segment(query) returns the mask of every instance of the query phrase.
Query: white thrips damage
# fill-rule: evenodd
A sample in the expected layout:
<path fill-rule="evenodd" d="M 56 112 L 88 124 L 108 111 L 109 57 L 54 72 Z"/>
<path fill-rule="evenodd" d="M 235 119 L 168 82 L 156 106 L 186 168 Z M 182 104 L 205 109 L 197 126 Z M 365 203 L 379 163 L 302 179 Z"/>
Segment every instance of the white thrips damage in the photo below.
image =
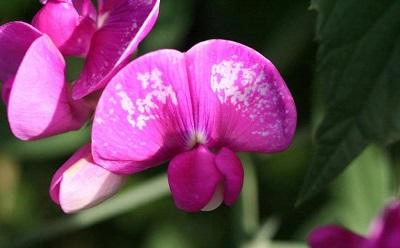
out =
<path fill-rule="evenodd" d="M 132 101 L 127 92 L 123 89 L 121 84 L 116 84 L 115 88 L 116 92 L 116 95 L 120 97 L 120 103 L 121 107 L 127 114 L 126 118 L 132 127 L 143 130 L 149 120 L 156 120 L 160 117 L 157 110 L 163 105 L 167 104 L 169 99 L 173 105 L 178 105 L 176 94 L 170 83 L 165 83 L 162 78 L 162 73 L 158 68 L 154 68 L 149 72 L 137 73 L 136 79 L 142 84 L 140 84 L 144 92 L 143 97 L 137 97 L 135 102 Z"/>
<path fill-rule="evenodd" d="M 273 111 L 269 111 L 279 100 L 273 93 L 275 85 L 273 79 L 266 78 L 266 74 L 263 67 L 255 64 L 246 67 L 245 62 L 236 60 L 237 56 L 232 56 L 232 60 L 224 60 L 213 65 L 211 69 L 210 84 L 211 90 L 215 93 L 222 104 L 229 104 L 233 106 L 236 111 L 241 112 L 243 118 L 248 118 L 258 127 L 252 126 L 259 130 L 251 132 L 251 134 L 266 137 L 270 135 L 270 127 L 265 125 L 258 125 L 273 120 L 277 121 L 272 128 L 279 128 L 280 123 Z"/>

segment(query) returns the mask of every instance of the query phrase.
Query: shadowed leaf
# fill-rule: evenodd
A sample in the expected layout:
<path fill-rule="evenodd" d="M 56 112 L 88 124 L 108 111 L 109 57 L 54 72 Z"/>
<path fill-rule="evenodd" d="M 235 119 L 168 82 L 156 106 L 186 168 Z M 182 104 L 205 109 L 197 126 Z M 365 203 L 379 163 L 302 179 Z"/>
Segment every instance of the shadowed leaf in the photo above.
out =
<path fill-rule="evenodd" d="M 400 102 L 397 98 L 400 94 L 400 71 L 398 67 L 400 60 L 400 2 L 393 0 L 376 1 L 372 0 L 314 0 L 311 8 L 318 10 L 317 37 L 319 41 L 317 83 L 322 84 L 324 90 L 327 108 L 325 117 L 318 129 L 316 136 L 317 149 L 314 156 L 299 199 L 300 203 L 315 195 L 344 170 L 349 163 L 371 142 L 386 144 L 396 141 L 400 138 Z"/>

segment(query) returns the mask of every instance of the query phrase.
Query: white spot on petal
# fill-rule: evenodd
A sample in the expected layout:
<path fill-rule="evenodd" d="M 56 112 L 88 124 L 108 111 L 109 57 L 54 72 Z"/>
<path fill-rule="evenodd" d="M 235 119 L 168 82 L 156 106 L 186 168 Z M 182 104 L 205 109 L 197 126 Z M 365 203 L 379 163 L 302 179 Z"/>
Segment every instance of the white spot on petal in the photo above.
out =
<path fill-rule="evenodd" d="M 122 85 L 116 84 L 117 95 L 121 98 L 120 105 L 121 103 L 121 108 L 127 112 L 127 120 L 132 127 L 142 130 L 146 127 L 149 120 L 154 120 L 160 117 L 156 110 L 160 109 L 160 105 L 165 105 L 170 101 L 174 106 L 178 104 L 175 91 L 169 83 L 165 83 L 162 78 L 162 72 L 157 68 L 155 68 L 150 71 L 137 73 L 136 78 L 141 84 L 141 88 L 147 92 L 143 97 L 136 97 L 134 103 L 126 92 L 122 89 Z"/>

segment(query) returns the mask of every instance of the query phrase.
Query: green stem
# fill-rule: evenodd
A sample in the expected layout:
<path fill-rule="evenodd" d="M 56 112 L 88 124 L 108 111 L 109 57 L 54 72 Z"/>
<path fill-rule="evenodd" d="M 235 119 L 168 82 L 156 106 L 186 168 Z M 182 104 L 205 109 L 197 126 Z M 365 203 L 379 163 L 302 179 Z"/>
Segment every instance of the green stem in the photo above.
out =
<path fill-rule="evenodd" d="M 243 189 L 241 194 L 240 211 L 240 221 L 242 236 L 242 243 L 243 245 L 253 238 L 257 232 L 260 226 L 259 219 L 259 213 L 258 190 L 258 184 L 256 175 L 254 165 L 249 155 L 242 155 L 241 158 L 244 168 L 245 173 Z"/>
<path fill-rule="evenodd" d="M 58 236 L 90 226 L 105 220 L 127 212 L 161 198 L 169 193 L 169 190 L 165 174 L 149 180 L 144 183 L 122 192 L 111 199 L 94 208 L 86 210 L 80 213 L 67 217 L 61 218 L 51 223 L 46 224 L 41 227 L 37 228 L 34 232 L 23 235 L 18 235 L 18 240 L 11 243 L 8 247 L 26 247 L 35 243 L 46 241 Z"/>

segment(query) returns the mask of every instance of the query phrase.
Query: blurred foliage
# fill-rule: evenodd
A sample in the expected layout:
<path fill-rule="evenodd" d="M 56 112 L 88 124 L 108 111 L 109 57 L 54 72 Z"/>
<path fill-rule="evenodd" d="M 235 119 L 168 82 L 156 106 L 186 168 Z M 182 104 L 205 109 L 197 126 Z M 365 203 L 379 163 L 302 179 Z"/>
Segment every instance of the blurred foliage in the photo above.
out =
<path fill-rule="evenodd" d="M 391 174 L 391 162 L 386 152 L 375 146 L 369 146 L 362 154 L 353 161 L 343 175 L 336 179 L 330 191 L 330 198 L 324 206 L 310 219 L 309 219 L 299 231 L 299 236 L 303 236 L 307 234 L 309 230 L 319 225 L 328 224 L 339 224 L 359 233 L 366 234 L 371 221 L 391 198 L 391 193 L 393 190 L 393 178 Z"/>
<path fill-rule="evenodd" d="M 338 175 L 371 142 L 386 144 L 395 142 L 400 139 L 400 86 L 399 82 L 400 72 L 398 65 L 400 64 L 400 2 L 395 0 L 376 1 L 372 0 L 314 0 L 311 6 L 320 13 L 317 24 L 317 37 L 320 43 L 317 59 L 318 64 L 317 83 L 323 84 L 322 88 L 327 108 L 326 114 L 316 134 L 317 148 L 312 161 L 311 168 L 305 181 L 300 200 L 304 201 L 318 192 Z"/>
<path fill-rule="evenodd" d="M 368 145 L 372 140 L 384 144 L 398 140 L 399 110 L 399 42 L 398 38 L 400 6 L 398 1 L 348 0 L 313 0 L 311 6 L 315 11 L 309 10 L 310 0 L 247 0 L 161 0 L 160 16 L 149 36 L 141 43 L 136 56 L 162 48 L 172 48 L 184 51 L 202 40 L 216 38 L 231 39 L 251 46 L 271 60 L 278 68 L 294 96 L 298 110 L 299 122 L 296 136 L 290 149 L 277 155 L 241 154 L 246 173 L 245 185 L 240 199 L 231 208 L 221 207 L 214 211 L 191 214 L 185 213 L 174 207 L 164 176 L 165 166 L 157 168 L 132 176 L 124 190 L 108 201 L 92 209 L 73 215 L 65 215 L 51 201 L 47 193 L 52 174 L 72 153 L 89 139 L 90 125 L 81 130 L 34 142 L 17 141 L 10 132 L 6 119 L 5 106 L 0 107 L 0 247 L 52 247 L 63 248 L 142 247 L 147 248 L 190 247 L 295 248 L 306 247 L 305 240 L 310 230 L 316 226 L 328 223 L 339 223 L 361 233 L 366 233 L 368 223 L 387 200 L 394 196 L 400 182 L 400 143 L 391 144 L 390 149 Z M 0 24 L 17 19 L 29 22 L 40 6 L 37 0 L 0 0 Z M 295 203 L 306 171 L 312 160 L 312 168 L 302 195 L 304 199 L 321 192 L 317 196 L 297 207 Z M 82 66 L 82 59 L 71 58 L 67 61 L 69 81 L 75 80 Z M 317 134 L 316 145 L 312 140 L 313 131 L 320 116 L 325 116 Z M 356 157 L 347 170 L 326 190 L 322 190 Z M 316 57 L 317 44 L 316 36 L 320 45 Z"/>
<path fill-rule="evenodd" d="M 183 46 L 193 21 L 192 17 L 194 9 L 193 7 L 194 3 L 193 1 L 181 0 L 175 0 L 171 1 L 160 1 L 160 8 L 161 10 L 157 22 L 157 27 L 153 29 L 143 43 L 142 42 L 141 49 L 138 51 L 142 54 L 158 49 L 182 47 Z"/>

